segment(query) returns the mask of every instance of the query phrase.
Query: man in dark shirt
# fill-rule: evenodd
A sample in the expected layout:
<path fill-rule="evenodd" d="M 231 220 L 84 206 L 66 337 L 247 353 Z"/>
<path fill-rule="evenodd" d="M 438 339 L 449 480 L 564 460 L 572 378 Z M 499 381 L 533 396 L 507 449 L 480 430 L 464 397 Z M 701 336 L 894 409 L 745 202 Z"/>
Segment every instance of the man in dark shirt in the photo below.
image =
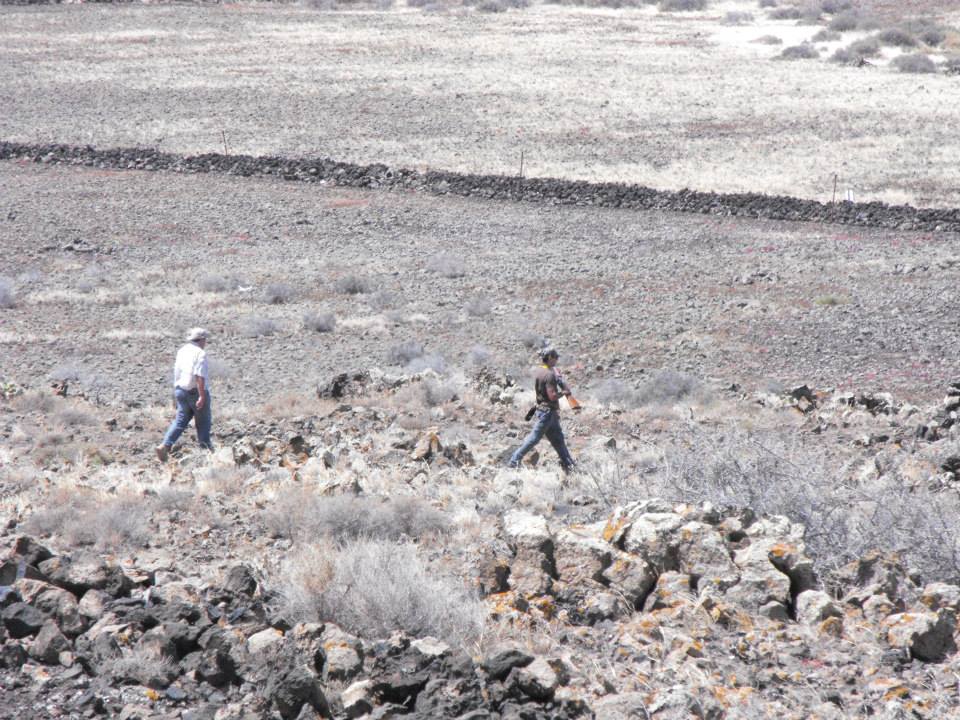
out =
<path fill-rule="evenodd" d="M 564 395 L 569 396 L 570 392 L 564 382 L 559 378 L 555 368 L 559 358 L 558 352 L 553 348 L 546 348 L 539 353 L 543 364 L 535 371 L 534 378 L 536 398 L 535 421 L 534 427 L 523 443 L 512 455 L 509 462 L 509 467 L 518 468 L 523 458 L 545 435 L 558 454 L 562 469 L 567 472 L 573 467 L 574 462 L 566 446 L 559 418 L 559 396 Z"/>

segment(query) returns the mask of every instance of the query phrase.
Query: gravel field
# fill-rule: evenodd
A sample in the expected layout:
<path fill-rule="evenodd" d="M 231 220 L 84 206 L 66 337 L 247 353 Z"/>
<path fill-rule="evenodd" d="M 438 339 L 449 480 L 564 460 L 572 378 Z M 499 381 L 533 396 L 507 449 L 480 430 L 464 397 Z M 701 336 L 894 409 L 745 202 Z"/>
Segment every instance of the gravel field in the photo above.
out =
<path fill-rule="evenodd" d="M 0 84 L 0 138 L 15 141 L 151 147 L 189 153 L 224 150 L 245 154 L 316 155 L 357 162 L 484 173 L 517 174 L 523 152 L 525 175 L 641 183 L 657 188 L 764 192 L 830 200 L 836 173 L 841 197 L 938 207 L 959 206 L 957 104 L 943 101 L 956 92 L 957 76 L 900 74 L 884 64 L 901 51 L 887 48 L 871 67 L 845 67 L 826 61 L 832 50 L 863 35 L 845 32 L 842 41 L 818 43 L 822 60 L 775 61 L 782 49 L 810 39 L 822 26 L 771 19 L 752 2 L 726 2 L 701 13 L 657 13 L 654 8 L 611 10 L 538 5 L 527 10 L 493 14 L 470 11 L 425 12 L 414 10 L 321 12 L 298 6 L 267 4 L 122 6 L 80 5 L 0 8 L 0 63 L 6 70 Z M 725 11 L 748 10 L 754 20 L 735 26 L 721 24 Z M 957 37 L 951 34 L 934 59 L 956 52 Z M 945 21 L 956 20 L 952 4 L 937 13 Z M 753 42 L 772 35 L 779 45 Z M 903 12 L 930 10 L 913 4 Z"/>
<path fill-rule="evenodd" d="M 563 347 L 573 380 L 582 387 L 614 376 L 638 383 L 646 372 L 668 367 L 754 388 L 768 381 L 891 391 L 913 400 L 936 398 L 960 369 L 954 352 L 959 335 L 952 314 L 960 262 L 953 233 L 923 234 L 602 209 L 557 207 L 301 185 L 274 180 L 47 167 L 10 162 L 0 165 L 0 237 L 15 298 L 14 307 L 0 311 L 0 357 L 10 379 L 28 386 L 44 385 L 49 374 L 75 374 L 110 402 L 166 402 L 170 361 L 183 327 L 203 323 L 215 334 L 211 354 L 222 363 L 214 389 L 219 403 L 237 405 L 301 389 L 344 369 L 390 366 L 391 349 L 410 340 L 443 357 L 448 368 L 469 368 L 474 347 L 487 349 L 498 367 L 525 369 L 532 357 L 523 340 L 545 335 Z M 301 320 L 307 312 L 332 312 L 338 320 L 334 333 L 306 331 Z M 251 323 L 273 321 L 273 334 L 251 337 Z M 356 276 L 369 292 L 347 294 L 343 283 Z M 269 285 L 286 286 L 277 292 L 286 302 L 271 304 Z M 207 291 L 214 279 L 228 289 Z"/>

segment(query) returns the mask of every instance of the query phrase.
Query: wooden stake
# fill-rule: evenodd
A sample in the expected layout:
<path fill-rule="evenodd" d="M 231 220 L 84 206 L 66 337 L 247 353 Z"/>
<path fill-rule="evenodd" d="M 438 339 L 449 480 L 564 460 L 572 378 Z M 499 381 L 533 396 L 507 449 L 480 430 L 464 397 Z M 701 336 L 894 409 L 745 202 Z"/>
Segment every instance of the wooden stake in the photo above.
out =
<path fill-rule="evenodd" d="M 519 174 L 520 178 L 523 178 L 524 158 L 524 152 L 525 151 L 521 150 L 520 159 L 520 169 Z"/>
<path fill-rule="evenodd" d="M 229 156 L 229 152 L 226 139 L 225 136 L 225 132 L 222 128 L 221 131 L 222 140 L 224 148 L 224 154 Z"/>
<path fill-rule="evenodd" d="M 836 195 L 838 178 L 838 174 L 835 173 L 834 177 L 833 190 L 833 195 L 832 204 L 835 204 L 836 200 Z"/>

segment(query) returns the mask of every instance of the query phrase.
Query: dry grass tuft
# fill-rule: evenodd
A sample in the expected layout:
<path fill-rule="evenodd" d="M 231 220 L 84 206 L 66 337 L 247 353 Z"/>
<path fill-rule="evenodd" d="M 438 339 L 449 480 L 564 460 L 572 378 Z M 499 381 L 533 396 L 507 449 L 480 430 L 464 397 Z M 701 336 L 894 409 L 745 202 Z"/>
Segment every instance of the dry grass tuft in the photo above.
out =
<path fill-rule="evenodd" d="M 270 507 L 263 511 L 262 518 L 268 530 L 273 536 L 302 541 L 315 540 L 322 537 L 334 542 L 341 542 L 363 538 L 378 540 L 419 539 L 445 533 L 449 528 L 449 519 L 422 499 L 411 497 L 390 498 L 360 497 L 346 495 L 334 496 L 321 496 L 302 488 L 290 487 L 288 491 L 282 493 Z"/>
<path fill-rule="evenodd" d="M 127 549 L 146 546 L 150 539 L 150 515 L 153 509 L 151 499 L 132 494 L 108 495 L 81 489 L 64 489 L 47 498 L 46 506 L 28 518 L 26 525 L 29 532 L 44 537 L 57 536 L 69 545 L 91 546 L 101 550 Z"/>
<path fill-rule="evenodd" d="M 0 277 L 0 309 L 7 309 L 15 307 L 16 303 L 16 299 L 12 281 L 8 278 Z"/>
<path fill-rule="evenodd" d="M 308 313 L 303 316 L 303 324 L 306 329 L 320 333 L 325 333 L 332 332 L 336 327 L 336 318 L 334 314 L 329 312 L 316 311 Z"/>
<path fill-rule="evenodd" d="M 297 620 L 331 622 L 354 634 L 370 639 L 386 637 L 398 629 L 414 636 L 434 636 L 456 645 L 478 638 L 482 630 L 485 613 L 483 604 L 463 583 L 428 566 L 413 543 L 358 540 L 339 545 L 315 545 L 300 549 L 286 564 L 282 583 L 291 614 Z"/>

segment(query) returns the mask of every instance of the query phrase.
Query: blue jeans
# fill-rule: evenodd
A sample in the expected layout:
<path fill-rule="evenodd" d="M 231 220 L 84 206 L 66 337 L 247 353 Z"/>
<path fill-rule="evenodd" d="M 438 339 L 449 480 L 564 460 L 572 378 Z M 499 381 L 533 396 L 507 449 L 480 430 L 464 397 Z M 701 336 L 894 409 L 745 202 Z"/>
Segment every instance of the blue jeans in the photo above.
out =
<path fill-rule="evenodd" d="M 536 413 L 536 420 L 533 428 L 522 444 L 512 455 L 509 462 L 510 467 L 518 468 L 524 456 L 546 436 L 559 457 L 561 467 L 565 470 L 569 469 L 575 464 L 566 445 L 559 418 L 559 411 L 538 409 Z"/>
<path fill-rule="evenodd" d="M 206 392 L 205 402 L 202 408 L 198 410 L 196 404 L 200 394 L 196 389 L 189 391 L 176 387 L 175 396 L 177 411 L 176 417 L 167 431 L 163 441 L 164 445 L 171 447 L 186 429 L 193 418 L 199 444 L 206 449 L 212 449 L 210 436 L 212 421 L 210 394 Z"/>

